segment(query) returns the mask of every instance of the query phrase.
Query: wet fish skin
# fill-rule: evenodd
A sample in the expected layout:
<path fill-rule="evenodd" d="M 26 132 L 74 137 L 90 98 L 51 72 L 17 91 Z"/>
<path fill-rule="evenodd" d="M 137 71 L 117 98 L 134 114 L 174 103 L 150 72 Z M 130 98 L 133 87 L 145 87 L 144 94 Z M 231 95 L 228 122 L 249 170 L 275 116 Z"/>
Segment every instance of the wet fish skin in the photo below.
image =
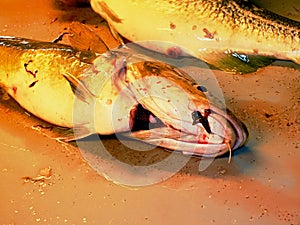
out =
<path fill-rule="evenodd" d="M 255 64 L 260 64 L 257 59 L 254 60 L 250 59 L 250 64 L 253 60 L 256 62 L 247 67 L 248 62 L 243 62 L 231 54 L 246 54 L 252 56 L 265 56 L 278 59 L 291 60 L 300 65 L 300 22 L 294 21 L 253 5 L 250 1 L 234 0 L 184 0 L 180 1 L 166 0 L 154 0 L 156 1 L 145 0 L 141 1 L 125 0 L 120 5 L 118 0 L 91 0 L 91 7 L 98 13 L 118 32 L 123 36 L 132 41 L 152 41 L 143 46 L 173 56 L 179 56 L 187 54 L 197 57 L 214 66 L 221 69 L 235 72 L 233 68 L 226 69 L 226 64 L 230 64 L 230 61 L 234 61 L 233 64 L 237 71 L 242 73 L 253 72 L 250 67 L 255 67 Z M 262 59 L 262 63 L 255 70 L 272 62 L 270 60 Z M 153 40 L 162 42 L 161 45 L 157 44 L 153 45 Z"/>
<path fill-rule="evenodd" d="M 69 73 L 76 75 L 81 73 L 90 66 L 91 61 L 95 58 L 95 55 L 88 52 L 79 51 L 66 45 L 37 41 L 20 38 L 0 36 L 0 60 L 1 58 L 0 69 L 1 73 L 0 78 L 0 85 L 24 108 L 29 112 L 44 120 L 57 125 L 67 127 L 72 127 L 72 111 L 74 99 L 74 94 L 68 82 L 62 74 Z"/>
<path fill-rule="evenodd" d="M 135 77 L 138 73 L 138 81 L 143 77 L 143 82 L 138 85 L 129 85 L 129 89 L 143 106 L 159 118 L 167 126 L 149 130 L 144 130 L 137 132 L 131 132 L 129 136 L 134 137 L 149 143 L 158 145 L 173 150 L 179 149 L 186 154 L 210 157 L 214 157 L 223 154 L 231 149 L 235 150 L 244 145 L 248 137 L 248 131 L 244 124 L 231 113 L 229 109 L 224 109 L 224 106 L 218 104 L 218 100 L 213 97 L 208 100 L 204 94 L 198 90 L 192 78 L 182 71 L 169 65 L 158 62 L 145 61 L 145 62 L 134 63 L 129 69 Z M 209 111 L 207 118 L 211 131 L 207 131 L 205 125 L 199 123 L 195 126 L 192 114 L 196 111 L 204 115 Z M 131 80 L 132 75 L 129 72 L 126 79 Z M 152 101 L 145 100 L 150 94 Z M 148 96 L 142 93 L 146 88 Z M 168 84 L 162 85 L 166 79 Z"/>
<path fill-rule="evenodd" d="M 90 52 L 78 51 L 70 46 L 11 37 L 0 37 L 0 73 L 0 85 L 26 110 L 38 117 L 56 125 L 73 128 L 75 136 L 61 137 L 65 140 L 73 140 L 69 138 L 81 138 L 94 133 L 109 134 L 127 131 L 127 136 L 152 144 L 194 155 L 212 157 L 224 154 L 230 150 L 235 150 L 242 146 L 247 140 L 247 130 L 239 120 L 213 103 L 209 102 L 205 95 L 197 89 L 193 80 L 182 71 L 162 62 L 149 60 L 142 55 L 137 56 L 118 50 L 99 55 Z M 147 118 L 156 125 L 148 130 L 137 130 L 131 131 L 131 125 L 135 122 L 132 113 L 137 105 L 140 105 L 150 112 L 153 119 Z M 195 110 L 200 113 L 212 112 L 205 116 L 210 128 L 209 132 L 200 122 L 195 124 L 192 114 Z"/>

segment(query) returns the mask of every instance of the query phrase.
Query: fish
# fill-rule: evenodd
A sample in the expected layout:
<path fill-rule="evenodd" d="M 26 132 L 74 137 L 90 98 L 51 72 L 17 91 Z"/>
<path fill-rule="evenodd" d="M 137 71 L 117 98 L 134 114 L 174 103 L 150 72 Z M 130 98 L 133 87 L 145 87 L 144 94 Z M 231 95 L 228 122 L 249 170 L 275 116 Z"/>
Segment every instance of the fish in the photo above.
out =
<path fill-rule="evenodd" d="M 0 86 L 26 110 L 36 116 L 50 123 L 65 127 L 71 127 L 73 123 L 72 118 L 74 95 L 68 81 L 62 74 L 71 74 L 77 76 L 90 66 L 91 62 L 96 56 L 94 53 L 86 51 L 79 51 L 67 45 L 44 42 L 9 36 L 0 36 L 0 56 L 2 61 L 0 67 L 1 74 L 0 77 Z"/>
<path fill-rule="evenodd" d="M 28 112 L 54 125 L 70 128 L 74 132 L 63 135 L 60 139 L 66 141 L 80 139 L 95 133 L 106 135 L 119 133 L 125 136 L 170 150 L 179 151 L 188 155 L 215 157 L 237 149 L 244 145 L 247 140 L 248 134 L 246 126 L 227 109 L 223 108 L 218 102 L 214 103 L 206 95 L 204 91 L 187 73 L 180 69 L 164 62 L 152 59 L 140 54 L 133 54 L 125 48 L 118 48 L 101 54 L 90 51 L 79 50 L 71 46 L 57 43 L 39 41 L 15 37 L 0 36 L 0 86 Z"/>
<path fill-rule="evenodd" d="M 264 9 L 260 8 L 250 1 L 238 0 L 148 0 L 139 1 L 131 0 L 123 0 L 121 5 L 118 0 L 91 0 L 91 8 L 109 23 L 114 33 L 118 34 L 133 42 L 142 42 L 144 47 L 175 58 L 189 56 L 198 58 L 209 64 L 212 68 L 216 68 L 231 73 L 244 74 L 253 72 L 272 63 L 275 59 L 292 61 L 300 65 L 300 22 L 289 19 Z"/>

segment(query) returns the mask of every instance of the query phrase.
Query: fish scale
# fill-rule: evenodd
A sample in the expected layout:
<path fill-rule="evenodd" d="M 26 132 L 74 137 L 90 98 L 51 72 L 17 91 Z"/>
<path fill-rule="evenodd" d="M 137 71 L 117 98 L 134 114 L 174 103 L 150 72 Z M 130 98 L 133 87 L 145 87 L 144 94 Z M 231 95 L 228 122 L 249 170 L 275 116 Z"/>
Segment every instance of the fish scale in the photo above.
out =
<path fill-rule="evenodd" d="M 247 130 L 243 124 L 231 114 L 209 101 L 203 93 L 197 89 L 195 81 L 184 72 L 175 67 L 140 54 L 135 54 L 128 52 L 128 47 L 109 51 L 103 54 L 81 51 L 70 46 L 65 45 L 11 37 L 0 37 L 0 58 L 2 62 L 0 66 L 0 85 L 27 111 L 40 118 L 56 125 L 70 128 L 73 132 L 67 131 L 59 139 L 67 141 L 82 138 L 94 133 L 105 135 L 122 132 L 123 135 L 166 148 L 200 156 L 214 157 L 239 148 L 247 141 Z M 209 111 L 212 113 L 205 114 L 205 120 L 193 121 L 192 114 L 195 110 L 200 113 Z M 142 129 L 130 129 L 136 127 Z"/>
<path fill-rule="evenodd" d="M 269 65 L 274 59 L 287 60 L 291 60 L 300 65 L 300 23 L 276 14 L 256 6 L 249 1 L 235 0 L 193 0 L 171 1 L 167 0 L 155 1 L 146 0 L 142 1 L 126 0 L 119 4 L 117 0 L 91 0 L 91 5 L 94 10 L 107 20 L 111 27 L 127 39 L 134 42 L 143 42 L 142 46 L 175 57 L 190 55 L 198 58 L 219 69 L 230 72 L 239 73 L 249 73 L 254 72 L 260 68 Z M 232 56 L 232 53 L 248 55 L 250 60 L 246 62 L 236 57 Z M 171 50 L 177 47 L 177 55 Z"/>

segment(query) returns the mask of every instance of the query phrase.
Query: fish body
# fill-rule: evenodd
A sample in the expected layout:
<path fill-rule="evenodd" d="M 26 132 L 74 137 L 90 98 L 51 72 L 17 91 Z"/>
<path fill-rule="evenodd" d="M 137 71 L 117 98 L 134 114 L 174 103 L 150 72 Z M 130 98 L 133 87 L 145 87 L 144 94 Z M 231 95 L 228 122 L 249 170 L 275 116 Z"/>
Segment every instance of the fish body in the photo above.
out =
<path fill-rule="evenodd" d="M 246 73 L 257 69 L 269 63 L 265 58 L 259 59 L 251 57 L 257 55 L 279 59 L 291 60 L 300 65 L 300 22 L 294 21 L 257 7 L 248 1 L 236 0 L 183 0 L 179 1 L 167 0 L 156 0 L 152 1 L 148 0 L 137 1 L 133 0 L 124 0 L 121 5 L 119 0 L 91 0 L 91 5 L 94 10 L 107 20 L 110 25 L 119 33 L 126 38 L 134 42 L 141 41 L 145 42 L 150 41 L 143 46 L 153 50 L 161 52 L 174 57 L 182 56 L 188 54 L 199 58 L 204 61 L 217 67 L 228 71 Z M 244 55 L 249 55 L 248 60 L 243 60 Z M 153 41 L 158 41 L 155 45 Z"/>
<path fill-rule="evenodd" d="M 74 94 L 68 82 L 62 74 L 70 73 L 76 75 L 80 74 L 85 69 L 91 65 L 87 61 L 95 56 L 83 53 L 66 45 L 35 41 L 21 38 L 2 36 L 0 39 L 0 54 L 1 60 L 0 69 L 1 73 L 0 78 L 0 84 L 20 105 L 31 113 L 51 123 L 61 126 L 68 127 L 72 127 L 72 111 L 74 99 Z"/>
<path fill-rule="evenodd" d="M 164 147 L 168 149 L 182 151 L 187 154 L 213 157 L 237 149 L 244 144 L 247 138 L 247 129 L 236 117 L 208 99 L 205 94 L 198 90 L 195 81 L 184 72 L 172 66 L 162 62 L 153 60 L 121 50 L 115 50 L 102 54 L 80 51 L 66 45 L 35 41 L 26 39 L 10 37 L 0 37 L 0 85 L 25 109 L 38 117 L 56 125 L 73 128 L 77 139 L 94 133 L 98 133 L 103 135 L 122 132 L 127 136 L 152 144 Z M 67 140 L 71 140 L 70 137 L 63 137 Z"/>
<path fill-rule="evenodd" d="M 74 116 L 76 115 L 76 123 L 80 125 L 90 123 L 89 116 L 89 110 L 93 111 L 92 106 L 103 113 L 94 119 L 102 121 L 100 126 L 96 128 L 90 126 L 85 132 L 89 133 L 112 134 L 117 130 L 106 126 L 105 122 L 110 120 L 112 114 L 110 104 L 107 104 L 109 109 L 105 108 L 106 104 L 102 102 L 103 95 L 109 95 L 109 100 L 117 94 L 112 85 L 106 84 L 113 68 L 110 63 L 109 59 L 105 58 L 100 59 L 101 74 L 98 74 L 94 69 L 93 63 L 97 64 L 97 60 L 96 53 L 78 50 L 67 45 L 32 40 L 12 37 L 2 36 L 0 39 L 0 56 L 2 60 L 0 67 L 1 74 L 0 79 L 0 86 L 24 108 L 29 112 L 38 117 L 50 123 L 64 127 L 74 127 Z M 91 93 L 92 89 L 95 93 L 100 86 L 106 87 L 98 99 L 97 104 L 95 104 L 95 96 Z M 87 88 L 77 79 L 85 78 Z M 81 102 L 78 107 L 73 104 Z M 87 74 L 83 73 L 90 68 Z"/>

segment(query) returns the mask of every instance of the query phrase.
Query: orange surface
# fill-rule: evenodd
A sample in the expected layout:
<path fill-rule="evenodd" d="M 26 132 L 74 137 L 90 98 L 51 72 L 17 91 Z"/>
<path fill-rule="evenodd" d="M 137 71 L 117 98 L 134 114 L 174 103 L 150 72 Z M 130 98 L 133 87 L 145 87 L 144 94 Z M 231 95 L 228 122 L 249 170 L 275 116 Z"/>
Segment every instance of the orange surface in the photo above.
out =
<path fill-rule="evenodd" d="M 116 184 L 100 175 L 85 161 L 75 144 L 63 144 L 50 138 L 53 132 L 47 124 L 26 113 L 11 99 L 7 100 L 5 95 L 1 95 L 0 116 L 0 224 L 173 224 L 300 224 L 300 172 L 299 114 L 300 77 L 299 67 L 292 63 L 276 63 L 253 74 L 241 76 L 225 74 L 219 71 L 214 71 L 222 89 L 228 106 L 249 127 L 250 139 L 246 146 L 234 154 L 231 163 L 227 164 L 227 157 L 216 158 L 212 163 L 199 158 L 189 158 L 181 170 L 169 179 L 147 186 L 131 188 Z M 70 6 L 60 6 L 49 0 L 22 1 L 18 0 L 0 0 L 0 35 L 9 35 L 51 41 L 57 37 L 73 21 L 84 22 L 94 27 L 103 20 L 87 8 L 77 8 Z M 105 145 L 119 160 L 127 163 L 142 165 L 167 157 L 170 153 L 158 148 L 151 151 L 138 154 L 125 148 L 116 138 L 110 137 L 102 141 Z M 115 161 L 103 158 L 103 166 L 108 170 L 113 169 L 125 179 L 138 179 L 149 174 L 133 174 L 120 167 L 115 167 Z M 300 20 L 300 15 L 294 10 L 300 8 L 291 1 L 290 12 Z M 96 29 L 106 38 L 108 34 L 105 27 L 100 26 Z M 211 163 L 204 171 L 199 170 L 206 162 Z M 149 171 L 151 176 L 162 171 Z M 116 44 L 110 39 L 111 46 Z M 47 128 L 39 128 L 40 124 Z"/>

